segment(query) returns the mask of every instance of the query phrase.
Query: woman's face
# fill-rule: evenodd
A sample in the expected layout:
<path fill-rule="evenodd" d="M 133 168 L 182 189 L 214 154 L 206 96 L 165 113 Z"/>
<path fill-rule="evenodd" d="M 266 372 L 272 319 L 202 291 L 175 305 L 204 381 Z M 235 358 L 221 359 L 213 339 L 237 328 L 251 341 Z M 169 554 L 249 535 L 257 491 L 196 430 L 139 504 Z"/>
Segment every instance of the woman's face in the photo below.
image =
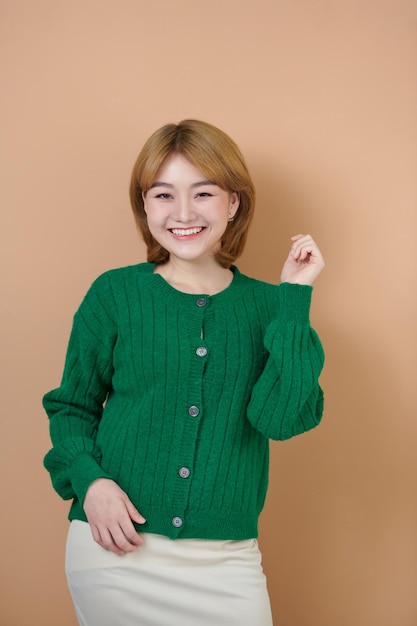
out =
<path fill-rule="evenodd" d="M 170 253 L 170 258 L 176 257 L 185 261 L 195 262 L 210 258 L 218 248 L 221 239 L 230 218 L 234 217 L 239 205 L 238 193 L 225 191 L 204 176 L 201 171 L 180 154 L 172 154 L 161 166 L 151 187 L 143 196 L 149 230 L 158 243 Z"/>

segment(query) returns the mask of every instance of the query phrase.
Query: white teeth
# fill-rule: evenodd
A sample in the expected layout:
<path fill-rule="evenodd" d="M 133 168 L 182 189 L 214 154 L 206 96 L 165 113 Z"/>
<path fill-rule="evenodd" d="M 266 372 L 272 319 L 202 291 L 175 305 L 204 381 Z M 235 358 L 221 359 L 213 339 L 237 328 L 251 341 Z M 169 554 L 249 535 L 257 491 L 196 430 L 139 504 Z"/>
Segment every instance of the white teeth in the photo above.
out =
<path fill-rule="evenodd" d="M 185 236 L 200 233 L 203 229 L 203 227 L 195 227 L 197 228 L 181 229 L 170 229 L 172 233 L 178 236 Z"/>

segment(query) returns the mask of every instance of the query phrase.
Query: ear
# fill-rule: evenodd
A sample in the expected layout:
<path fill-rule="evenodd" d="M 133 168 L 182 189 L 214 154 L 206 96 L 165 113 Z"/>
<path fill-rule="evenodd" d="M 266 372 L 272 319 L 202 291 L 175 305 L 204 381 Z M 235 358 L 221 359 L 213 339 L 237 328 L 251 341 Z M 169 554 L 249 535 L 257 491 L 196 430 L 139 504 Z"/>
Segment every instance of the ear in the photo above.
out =
<path fill-rule="evenodd" d="M 240 196 L 238 192 L 230 192 L 230 197 L 229 214 L 230 218 L 234 218 L 234 217 L 238 210 L 240 203 Z"/>
<path fill-rule="evenodd" d="M 142 197 L 143 205 L 145 213 L 147 213 L 146 204 L 146 192 L 142 191 Z"/>

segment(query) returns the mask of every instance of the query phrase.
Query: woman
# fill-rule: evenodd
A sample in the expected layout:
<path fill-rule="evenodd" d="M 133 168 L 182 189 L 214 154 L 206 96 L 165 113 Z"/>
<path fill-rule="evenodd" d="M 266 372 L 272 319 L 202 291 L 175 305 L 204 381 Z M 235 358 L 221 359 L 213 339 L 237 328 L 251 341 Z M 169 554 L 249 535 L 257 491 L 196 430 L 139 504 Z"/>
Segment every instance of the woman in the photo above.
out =
<path fill-rule="evenodd" d="M 169 124 L 156 131 L 145 144 L 133 169 L 130 192 L 133 211 L 148 251 L 148 262 L 107 272 L 93 283 L 75 316 L 61 386 L 44 396 L 53 447 L 44 459 L 55 489 L 63 498 L 72 500 L 66 562 L 66 571 L 79 622 L 84 626 L 245 625 L 269 626 L 272 622 L 269 600 L 256 539 L 258 518 L 265 500 L 268 476 L 268 439 L 287 439 L 317 426 L 323 411 L 323 395 L 318 382 L 324 359 L 321 343 L 309 324 L 309 309 L 313 282 L 324 266 L 322 255 L 310 235 L 295 235 L 277 287 L 242 275 L 232 263 L 243 250 L 254 207 L 254 188 L 244 160 L 236 144 L 221 130 L 201 121 L 187 120 L 177 125 Z"/>

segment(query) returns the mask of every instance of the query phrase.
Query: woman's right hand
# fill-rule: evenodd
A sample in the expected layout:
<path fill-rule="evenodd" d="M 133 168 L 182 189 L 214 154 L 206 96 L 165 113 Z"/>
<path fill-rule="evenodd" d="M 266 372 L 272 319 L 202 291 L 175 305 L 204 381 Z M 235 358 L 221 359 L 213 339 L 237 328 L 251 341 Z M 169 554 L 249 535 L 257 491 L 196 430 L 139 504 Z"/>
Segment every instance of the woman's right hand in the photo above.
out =
<path fill-rule="evenodd" d="M 145 543 L 133 525 L 132 521 L 142 525 L 146 520 L 133 505 L 124 491 L 112 479 L 100 478 L 91 483 L 86 494 L 83 507 L 89 523 L 94 540 L 104 548 L 118 554 L 123 554 L 134 551 Z"/>

